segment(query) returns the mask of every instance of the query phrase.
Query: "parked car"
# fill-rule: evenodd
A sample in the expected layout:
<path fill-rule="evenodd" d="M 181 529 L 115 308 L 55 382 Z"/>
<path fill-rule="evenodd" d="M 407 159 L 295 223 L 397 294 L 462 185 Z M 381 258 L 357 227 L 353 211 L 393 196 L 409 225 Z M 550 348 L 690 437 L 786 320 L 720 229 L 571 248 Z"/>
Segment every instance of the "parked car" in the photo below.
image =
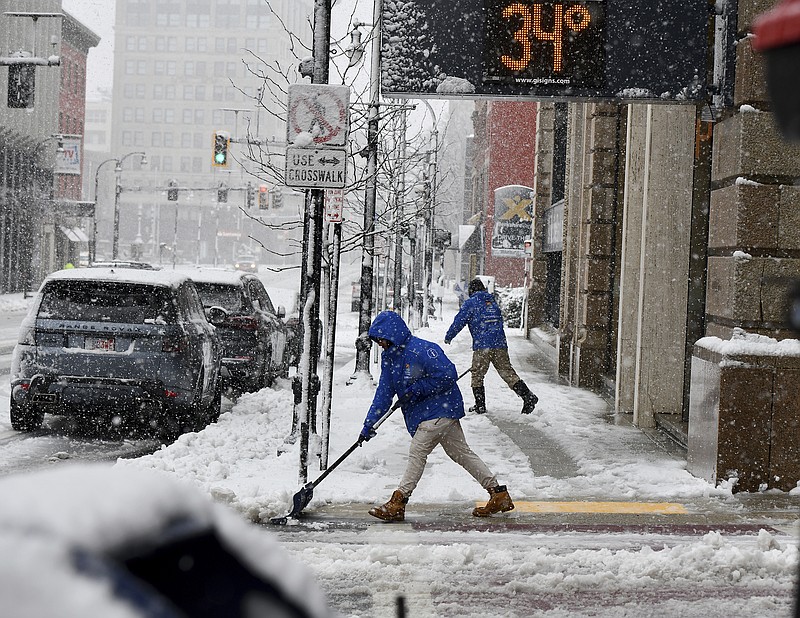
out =
<path fill-rule="evenodd" d="M 245 254 L 237 257 L 237 258 L 234 264 L 234 268 L 241 271 L 253 273 L 258 273 L 258 265 L 255 256 L 249 254 Z"/>
<path fill-rule="evenodd" d="M 14 430 L 33 431 L 41 426 L 45 414 L 70 415 L 86 421 L 106 414 L 133 428 L 155 427 L 166 437 L 173 437 L 186 430 L 198 428 L 217 418 L 220 413 L 222 346 L 213 326 L 207 321 L 194 284 L 184 273 L 118 268 L 92 268 L 57 271 L 45 279 L 20 330 L 19 340 L 12 355 L 10 419 Z"/>
<path fill-rule="evenodd" d="M 155 266 L 149 263 L 136 261 L 113 260 L 109 261 L 100 261 L 91 263 L 88 267 L 95 268 L 126 268 L 146 270 L 160 270 L 160 266 Z"/>
<path fill-rule="evenodd" d="M 219 269 L 199 268 L 190 272 L 209 320 L 216 328 L 223 345 L 223 364 L 226 369 L 225 384 L 237 391 L 252 392 L 273 384 L 275 378 L 288 376 L 289 366 L 296 363 L 293 353 L 296 327 L 285 322 L 286 311 L 283 306 L 275 307 L 261 280 L 254 274 Z"/>

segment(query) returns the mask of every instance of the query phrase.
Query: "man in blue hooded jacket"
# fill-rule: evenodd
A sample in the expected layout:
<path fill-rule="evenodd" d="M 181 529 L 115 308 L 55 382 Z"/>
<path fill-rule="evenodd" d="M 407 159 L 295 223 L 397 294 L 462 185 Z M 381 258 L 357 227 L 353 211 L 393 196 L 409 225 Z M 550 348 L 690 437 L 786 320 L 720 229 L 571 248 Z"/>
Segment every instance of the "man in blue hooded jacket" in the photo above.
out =
<path fill-rule="evenodd" d="M 437 344 L 413 336 L 401 316 L 394 312 L 384 311 L 375 318 L 368 332 L 370 338 L 382 348 L 380 380 L 371 406 L 366 416 L 361 434 L 366 441 L 375 435 L 374 424 L 390 410 L 394 395 L 398 396 L 407 429 L 412 438 L 406 470 L 400 483 L 388 502 L 369 511 L 372 516 L 387 521 L 404 521 L 405 504 L 422 476 L 428 456 L 437 445 L 441 444 L 446 454 L 468 472 L 488 491 L 490 498 L 485 507 L 475 507 L 473 516 L 483 517 L 512 510 L 514 506 L 505 486 L 498 484 L 496 477 L 467 444 L 459 421 L 464 415 L 463 400 L 457 384 L 458 375 L 455 367 Z"/>
<path fill-rule="evenodd" d="M 514 392 L 523 399 L 522 415 L 532 413 L 539 398 L 530 391 L 525 382 L 521 380 L 511 364 L 508 353 L 508 348 L 501 311 L 493 295 L 488 292 L 480 279 L 474 278 L 468 286 L 469 297 L 462 305 L 445 336 L 444 342 L 448 344 L 467 325 L 473 340 L 473 358 L 471 372 L 471 383 L 476 405 L 470 410 L 480 414 L 486 413 L 484 378 L 492 363 L 500 376 Z"/>

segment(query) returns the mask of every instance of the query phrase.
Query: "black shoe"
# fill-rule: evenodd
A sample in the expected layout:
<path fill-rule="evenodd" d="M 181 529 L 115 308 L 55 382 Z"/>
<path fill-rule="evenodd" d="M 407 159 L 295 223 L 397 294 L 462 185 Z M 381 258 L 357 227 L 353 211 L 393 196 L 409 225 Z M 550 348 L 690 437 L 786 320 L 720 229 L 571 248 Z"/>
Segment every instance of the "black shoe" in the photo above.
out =
<path fill-rule="evenodd" d="M 485 391 L 485 387 L 479 387 L 477 388 L 472 388 L 475 400 L 475 405 L 469 408 L 470 413 L 482 414 L 486 414 Z"/>
<path fill-rule="evenodd" d="M 521 411 L 522 414 L 529 414 L 533 412 L 536 404 L 538 401 L 538 397 L 533 393 L 532 393 L 524 382 L 520 379 L 514 386 L 512 390 L 523 399 L 523 407 Z"/>

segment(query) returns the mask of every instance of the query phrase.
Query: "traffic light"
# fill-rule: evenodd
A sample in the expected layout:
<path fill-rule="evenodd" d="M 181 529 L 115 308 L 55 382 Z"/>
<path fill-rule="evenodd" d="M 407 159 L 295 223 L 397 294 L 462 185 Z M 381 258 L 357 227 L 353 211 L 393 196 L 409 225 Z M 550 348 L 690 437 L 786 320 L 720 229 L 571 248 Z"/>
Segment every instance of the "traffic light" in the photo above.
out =
<path fill-rule="evenodd" d="M 261 210 L 265 210 L 269 208 L 269 195 L 267 185 L 261 184 L 259 187 L 258 201 L 259 209 Z"/>
<path fill-rule="evenodd" d="M 178 201 L 178 185 L 177 180 L 171 179 L 168 184 L 167 196 L 169 201 Z"/>
<path fill-rule="evenodd" d="M 246 189 L 246 209 L 252 209 L 254 202 L 254 188 L 252 183 L 248 182 Z"/>
<path fill-rule="evenodd" d="M 227 203 L 228 199 L 228 186 L 224 183 L 220 183 L 218 187 L 218 196 L 217 203 Z"/>
<path fill-rule="evenodd" d="M 36 66 L 32 64 L 13 64 L 8 67 L 8 89 L 7 106 L 10 108 L 30 108 L 34 107 Z"/>
<path fill-rule="evenodd" d="M 229 153 L 230 137 L 228 133 L 220 131 L 214 132 L 212 167 L 228 167 L 229 161 Z"/>

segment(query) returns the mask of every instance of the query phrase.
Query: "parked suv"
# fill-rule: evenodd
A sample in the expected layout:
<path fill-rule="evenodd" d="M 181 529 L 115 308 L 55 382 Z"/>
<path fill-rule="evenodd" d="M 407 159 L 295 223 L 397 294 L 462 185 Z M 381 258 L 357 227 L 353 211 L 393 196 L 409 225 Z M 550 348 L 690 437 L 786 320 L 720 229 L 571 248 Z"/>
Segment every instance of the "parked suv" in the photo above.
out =
<path fill-rule="evenodd" d="M 225 383 L 235 390 L 252 392 L 272 384 L 276 377 L 288 376 L 289 366 L 297 363 L 292 354 L 297 330 L 284 321 L 286 313 L 283 306 L 274 307 L 269 295 L 260 279 L 255 275 L 240 271 L 204 268 L 199 268 L 190 274 L 196 286 L 208 318 L 215 326 L 223 344 L 223 364 L 226 369 Z"/>
<path fill-rule="evenodd" d="M 166 436 L 174 436 L 186 430 L 198 428 L 219 417 L 221 393 L 221 344 L 212 325 L 206 320 L 194 283 L 183 273 L 118 268 L 93 268 L 57 271 L 45 279 L 21 327 L 19 339 L 12 356 L 10 417 L 13 429 L 31 432 L 42 425 L 44 414 L 73 415 L 86 420 L 107 412 L 133 427 L 156 427 Z"/>

